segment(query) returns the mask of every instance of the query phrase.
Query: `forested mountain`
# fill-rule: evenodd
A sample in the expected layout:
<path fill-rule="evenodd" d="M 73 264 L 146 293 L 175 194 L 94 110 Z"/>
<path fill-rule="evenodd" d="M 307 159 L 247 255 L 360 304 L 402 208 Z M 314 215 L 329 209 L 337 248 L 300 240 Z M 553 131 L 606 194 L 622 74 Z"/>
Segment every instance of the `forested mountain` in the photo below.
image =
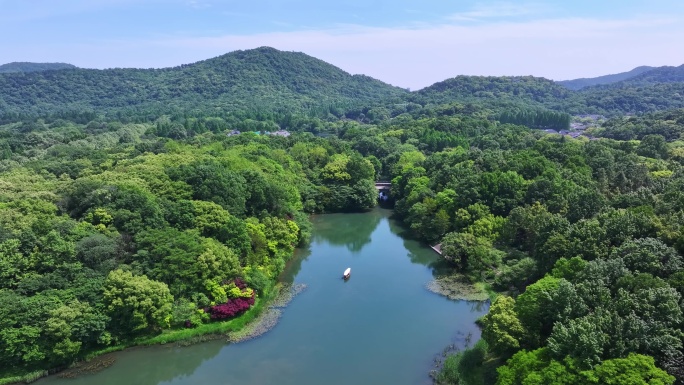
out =
<path fill-rule="evenodd" d="M 21 62 L 13 62 L 9 63 L 0 65 L 0 73 L 34 72 L 48 71 L 52 70 L 71 69 L 78 68 L 72 64 L 64 63 L 43 63 Z"/>
<path fill-rule="evenodd" d="M 415 101 L 429 101 L 433 103 L 442 103 L 454 101 L 487 101 L 498 104 L 517 104 L 524 103 L 539 106 L 560 105 L 561 101 L 573 98 L 574 92 L 548 79 L 529 76 L 503 77 L 480 76 L 459 76 L 434 84 L 416 92 Z"/>
<path fill-rule="evenodd" d="M 625 80 L 620 83 L 634 85 L 647 85 L 659 83 L 667 83 L 684 82 L 684 64 L 677 67 L 669 66 L 658 67 L 651 70 Z"/>
<path fill-rule="evenodd" d="M 57 71 L 0 73 L 0 115 L 4 121 L 28 117 L 96 112 L 101 115 L 135 117 L 135 121 L 151 121 L 164 114 L 191 113 L 202 116 L 215 116 L 235 112 L 303 112 L 325 117 L 331 112 L 338 117 L 365 107 L 413 103 L 425 106 L 456 102 L 486 105 L 498 111 L 529 115 L 538 113 L 599 114 L 610 116 L 642 113 L 684 107 L 684 67 L 660 67 L 616 83 L 588 87 L 575 91 L 551 80 L 529 76 L 503 77 L 460 76 L 442 81 L 413 93 L 362 75 L 351 75 L 334 66 L 302 53 L 288 52 L 263 47 L 257 49 L 233 52 L 214 58 L 173 68 L 153 69 L 112 69 L 102 70 L 73 68 Z M 532 127 L 541 126 L 534 121 Z M 513 123 L 525 123 L 521 119 Z"/>
<path fill-rule="evenodd" d="M 574 114 L 597 113 L 612 116 L 617 116 L 625 114 L 639 114 L 666 110 L 684 107 L 684 82 L 645 84 L 632 84 L 624 82 L 608 85 L 588 87 L 580 91 L 573 103 L 563 107 L 564 111 Z"/>
<path fill-rule="evenodd" d="M 368 103 L 376 99 L 403 95 L 408 92 L 363 75 L 351 75 L 329 64 L 302 53 L 286 52 L 264 47 L 252 50 L 232 52 L 212 59 L 172 68 L 156 69 L 110 69 L 104 70 L 84 69 L 8 74 L 0 75 L 0 112 L 16 112 L 41 114 L 69 110 L 96 110 L 104 112 L 125 108 L 141 111 L 165 111 L 198 109 L 202 111 L 260 109 L 272 110 L 277 109 L 300 110 L 323 105 L 354 105 Z"/>
<path fill-rule="evenodd" d="M 600 76 L 592 78 L 583 78 L 560 81 L 556 82 L 572 90 L 578 90 L 589 86 L 614 83 L 625 80 L 655 69 L 657 67 L 643 66 L 639 66 L 629 71 L 620 73 Z"/>
<path fill-rule="evenodd" d="M 615 116 L 625 114 L 638 114 L 684 107 L 684 81 L 678 83 L 679 70 L 667 70 L 660 76 L 649 77 L 649 72 L 630 80 L 607 85 L 587 87 L 579 91 L 574 91 L 548 79 L 529 76 L 521 77 L 500 77 L 460 76 L 436 83 L 411 95 L 411 100 L 417 103 L 438 105 L 453 102 L 484 104 L 496 109 L 520 109 L 549 110 L 568 113 L 572 115 L 585 114 L 600 114 L 608 116 Z M 668 79 L 672 82 L 649 82 L 645 79 Z"/>
<path fill-rule="evenodd" d="M 602 113 L 607 115 L 638 114 L 660 111 L 684 107 L 684 65 L 677 67 L 659 67 L 622 81 L 609 84 L 599 85 L 584 88 L 578 92 L 576 102 L 572 105 L 565 106 L 566 112 L 577 113 L 583 108 L 587 113 Z"/>
<path fill-rule="evenodd" d="M 578 90 L 593 86 L 605 85 L 610 87 L 613 86 L 618 88 L 622 88 L 626 85 L 652 85 L 662 83 L 684 82 L 684 64 L 678 67 L 668 66 L 657 67 L 643 66 L 637 67 L 630 71 L 621 73 L 601 76 L 593 78 L 582 78 L 555 82 L 573 90 Z"/>

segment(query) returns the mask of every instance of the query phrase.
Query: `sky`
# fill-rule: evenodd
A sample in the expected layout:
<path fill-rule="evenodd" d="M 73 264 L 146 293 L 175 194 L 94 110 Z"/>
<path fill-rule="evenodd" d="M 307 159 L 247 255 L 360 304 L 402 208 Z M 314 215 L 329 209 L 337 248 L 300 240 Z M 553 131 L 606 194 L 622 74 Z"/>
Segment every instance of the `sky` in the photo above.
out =
<path fill-rule="evenodd" d="M 557 80 L 591 77 L 627 71 L 641 65 L 684 65 L 684 0 L 578 0 L 544 1 L 412 0 L 353 0 L 349 1 L 305 0 L 0 0 L 0 64 L 12 62 L 64 62 L 87 68 L 113 68 L 117 67 L 158 68 L 193 63 L 233 51 L 268 46 L 287 51 L 303 52 L 332 64 L 352 74 L 364 74 L 394 85 L 415 90 L 458 75 L 532 75 Z"/>

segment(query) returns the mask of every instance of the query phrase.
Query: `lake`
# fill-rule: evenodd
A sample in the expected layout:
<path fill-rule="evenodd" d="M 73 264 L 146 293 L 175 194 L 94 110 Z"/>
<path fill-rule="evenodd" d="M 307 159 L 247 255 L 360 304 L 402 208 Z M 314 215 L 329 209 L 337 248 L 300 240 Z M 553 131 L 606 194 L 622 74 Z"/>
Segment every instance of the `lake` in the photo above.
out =
<path fill-rule="evenodd" d="M 386 384 L 401 385 L 432 384 L 428 374 L 447 345 L 464 346 L 468 340 L 473 345 L 480 337 L 480 331 L 473 322 L 488 311 L 488 303 L 451 300 L 428 291 L 424 285 L 447 268 L 436 253 L 426 246 L 402 236 L 404 230 L 390 218 L 391 211 L 378 208 L 368 213 L 319 215 L 312 218 L 314 229 L 311 245 L 297 252 L 281 277 L 284 281 L 306 284 L 307 288 L 293 300 L 284 311 L 279 323 L 270 331 L 258 338 L 237 344 L 229 344 L 221 340 L 185 347 L 165 346 L 133 349 L 113 354 L 117 361 L 109 368 L 95 374 L 65 380 L 54 376 L 37 381 L 40 385 L 123 384 L 155 385 L 160 384 L 238 384 L 245 385 L 268 384 L 291 385 L 324 384 Z M 351 267 L 351 278 L 345 282 L 341 277 L 346 267 Z"/>

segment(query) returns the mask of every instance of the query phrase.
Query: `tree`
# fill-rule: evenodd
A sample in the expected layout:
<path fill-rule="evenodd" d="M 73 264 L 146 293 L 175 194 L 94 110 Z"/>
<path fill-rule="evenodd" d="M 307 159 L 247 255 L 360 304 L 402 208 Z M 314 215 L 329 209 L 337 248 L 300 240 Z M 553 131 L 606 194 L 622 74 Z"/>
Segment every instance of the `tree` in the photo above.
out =
<path fill-rule="evenodd" d="M 526 336 L 525 341 L 527 346 L 534 348 L 539 347 L 551 333 L 552 328 L 560 309 L 556 309 L 554 301 L 561 280 L 547 276 L 526 287 L 525 292 L 518 297 L 515 304 L 515 309 L 519 319 L 526 331 Z"/>
<path fill-rule="evenodd" d="M 661 135 L 655 134 L 646 135 L 642 138 L 640 143 L 637 149 L 637 154 L 647 157 L 661 159 L 667 159 L 668 151 L 665 138 Z"/>
<path fill-rule="evenodd" d="M 194 199 L 199 200 L 211 201 L 220 205 L 233 215 L 240 217 L 244 215 L 246 208 L 247 192 L 245 187 L 248 182 L 239 174 L 227 168 L 226 166 L 215 161 L 204 161 L 182 166 L 167 171 L 171 179 L 184 181 L 192 187 Z"/>
<path fill-rule="evenodd" d="M 43 334 L 51 348 L 49 360 L 53 365 L 62 365 L 71 362 L 80 352 L 101 344 L 106 346 L 110 341 L 110 335 L 105 329 L 106 325 L 109 320 L 107 316 L 98 312 L 87 303 L 76 300 L 59 307 L 50 312 L 50 317 L 45 321 Z"/>
<path fill-rule="evenodd" d="M 498 376 L 496 385 L 573 385 L 578 384 L 579 378 L 573 370 L 563 363 L 551 359 L 547 349 L 544 348 L 531 351 L 522 350 L 514 355 L 502 366 L 497 368 Z"/>
<path fill-rule="evenodd" d="M 622 258 L 629 269 L 635 272 L 647 273 L 664 278 L 672 274 L 681 270 L 684 266 L 684 262 L 676 250 L 666 245 L 660 240 L 652 238 L 635 239 L 627 241 L 617 248 L 612 250 L 611 258 Z"/>
<path fill-rule="evenodd" d="M 101 270 L 107 272 L 115 267 L 117 263 L 117 258 L 122 252 L 116 240 L 101 234 L 94 234 L 81 239 L 75 246 L 76 256 L 84 265 L 94 270 Z"/>
<path fill-rule="evenodd" d="M 493 247 L 491 241 L 485 238 L 477 237 L 469 233 L 459 233 L 453 232 L 445 235 L 442 241 L 442 253 L 443 257 L 455 265 L 460 271 L 467 272 L 477 273 L 500 264 L 503 253 Z"/>
<path fill-rule="evenodd" d="M 481 191 L 483 198 L 492 211 L 493 215 L 507 216 L 512 209 L 522 203 L 525 192 L 527 188 L 527 183 L 524 178 L 514 171 L 483 173 L 481 177 Z"/>
<path fill-rule="evenodd" d="M 524 329 L 518 318 L 515 308 L 515 301 L 512 297 L 498 296 L 490 308 L 489 313 L 482 318 L 483 331 L 482 332 L 482 338 L 486 341 L 492 352 L 503 356 L 507 356 L 511 355 L 520 348 L 524 335 Z"/>
<path fill-rule="evenodd" d="M 603 356 L 605 347 L 610 342 L 610 337 L 602 330 L 600 325 L 608 319 L 606 313 L 591 315 L 571 320 L 564 324 L 557 324 L 548 339 L 548 347 L 554 358 L 558 359 L 562 359 L 569 356 L 577 360 L 584 367 L 589 368 L 600 362 Z"/>
<path fill-rule="evenodd" d="M 594 367 L 589 369 L 578 367 L 576 362 L 570 358 L 559 361 L 552 359 L 548 353 L 547 349 L 538 349 L 534 351 L 521 351 L 514 355 L 505 365 L 498 368 L 498 377 L 496 385 L 591 385 L 595 384 L 618 385 L 670 385 L 674 383 L 675 378 L 656 366 L 652 357 L 638 354 L 630 354 L 624 358 L 619 358 L 603 361 Z"/>
<path fill-rule="evenodd" d="M 118 269 L 110 272 L 104 284 L 104 303 L 107 314 L 111 317 L 114 330 L 119 337 L 124 338 L 152 331 L 157 331 L 170 325 L 173 298 L 166 284 L 149 279 L 145 276 L 135 276 L 131 272 Z"/>
<path fill-rule="evenodd" d="M 633 353 L 624 358 L 618 358 L 605 361 L 593 369 L 593 371 L 582 373 L 585 378 L 585 383 L 594 384 L 617 385 L 631 384 L 638 385 L 670 385 L 674 383 L 675 378 L 656 366 L 653 357 Z"/>
<path fill-rule="evenodd" d="M 135 257 L 149 276 L 168 285 L 171 293 L 176 297 L 190 298 L 195 293 L 211 294 L 206 286 L 211 282 L 220 285 L 225 281 L 240 274 L 241 269 L 238 257 L 233 251 L 215 239 L 201 237 L 196 230 L 179 231 L 173 228 L 169 228 L 162 230 L 150 230 L 135 237 L 138 244 L 139 250 Z"/>
<path fill-rule="evenodd" d="M 24 257 L 20 250 L 21 242 L 16 239 L 11 239 L 0 243 L 0 289 L 5 288 L 15 288 L 18 283 L 28 274 L 33 266 L 30 259 Z"/>

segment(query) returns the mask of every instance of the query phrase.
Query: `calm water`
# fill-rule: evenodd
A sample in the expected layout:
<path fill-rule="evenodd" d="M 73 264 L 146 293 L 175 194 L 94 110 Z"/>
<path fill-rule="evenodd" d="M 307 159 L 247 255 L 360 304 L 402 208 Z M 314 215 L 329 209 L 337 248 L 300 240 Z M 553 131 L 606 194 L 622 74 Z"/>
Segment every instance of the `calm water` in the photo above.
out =
<path fill-rule="evenodd" d="M 308 288 L 294 300 L 285 311 L 278 325 L 260 338 L 237 344 L 216 341 L 182 348 L 172 347 L 141 348 L 118 353 L 113 366 L 99 373 L 72 379 L 47 378 L 38 382 L 42 385 L 53 384 L 136 384 L 145 385 L 168 384 L 295 384 L 299 385 L 314 384 L 386 384 L 401 385 L 431 384 L 428 373 L 434 364 L 433 360 L 449 343 L 463 346 L 469 334 L 473 344 L 481 335 L 473 322 L 488 310 L 486 304 L 449 300 L 426 290 L 424 286 L 441 268 L 437 255 L 430 249 L 401 237 L 402 229 L 393 221 L 388 219 L 389 211 L 377 209 L 369 213 L 323 215 L 314 218 L 314 235 L 310 248 L 299 251 L 283 275 L 283 280 L 307 284 Z M 352 268 L 351 279 L 345 282 L 340 277 L 347 266 Z"/>

